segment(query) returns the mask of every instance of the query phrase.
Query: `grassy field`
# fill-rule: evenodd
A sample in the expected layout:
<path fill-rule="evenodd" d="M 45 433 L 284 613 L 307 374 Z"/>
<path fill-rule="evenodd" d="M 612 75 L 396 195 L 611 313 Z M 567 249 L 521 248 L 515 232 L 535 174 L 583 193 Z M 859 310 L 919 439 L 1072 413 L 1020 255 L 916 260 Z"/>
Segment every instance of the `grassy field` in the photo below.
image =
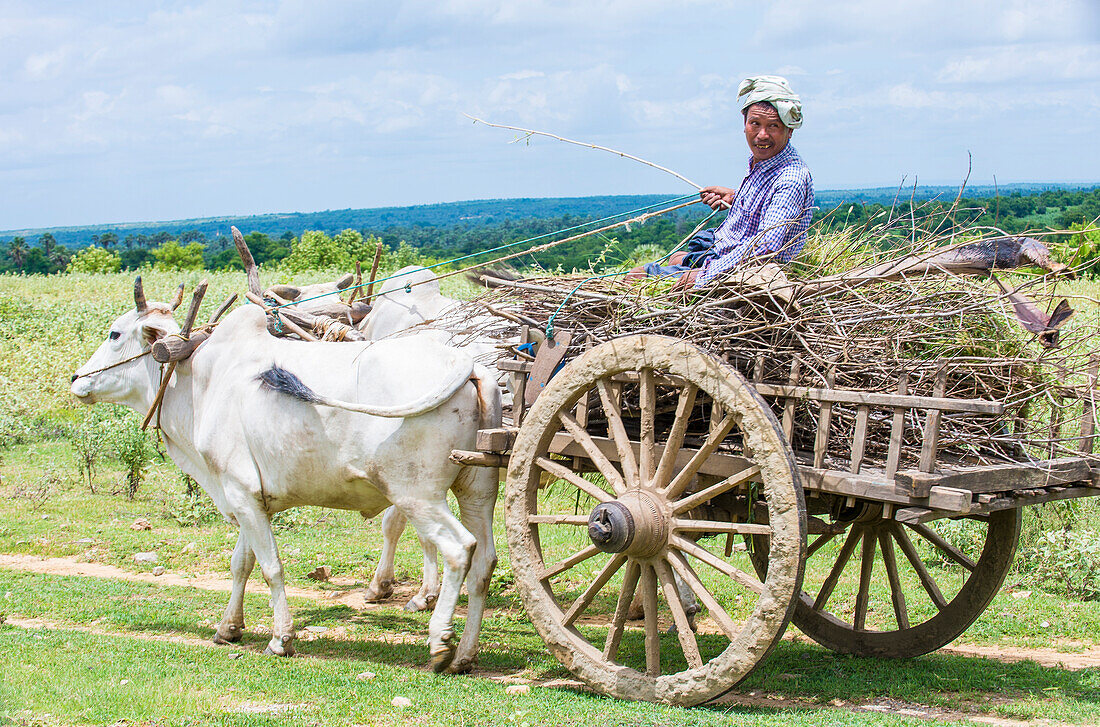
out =
<path fill-rule="evenodd" d="M 127 429 L 134 417 L 111 411 L 94 419 L 68 395 L 68 375 L 99 345 L 110 321 L 132 304 L 130 275 L 0 278 L 0 603 L 0 723 L 35 725 L 134 724 L 593 724 L 837 724 L 965 723 L 991 719 L 1081 724 L 1100 723 L 1100 668 L 1071 669 L 944 653 L 899 662 L 838 656 L 792 634 L 750 678 L 716 706 L 688 709 L 619 702 L 580 690 L 542 644 L 518 602 L 498 517 L 498 546 L 503 555 L 492 584 L 478 673 L 469 677 L 434 676 L 427 668 L 427 617 L 400 608 L 419 584 L 420 552 L 407 532 L 398 556 L 399 593 L 381 606 L 359 609 L 347 597 L 370 578 L 381 539 L 378 524 L 349 513 L 302 508 L 278 516 L 277 530 L 303 657 L 283 661 L 261 655 L 272 615 L 262 592 L 248 595 L 246 638 L 240 646 L 216 647 L 208 642 L 228 595 L 216 588 L 225 577 L 236 534 L 203 500 L 190 497 L 175 465 L 154 456 L 133 500 L 125 496 L 125 469 L 106 438 L 91 480 L 83 479 L 74 433 L 87 428 Z M 1100 615 L 1092 602 L 1073 600 L 1032 583 L 1025 553 L 1000 596 L 956 644 L 1027 658 L 1036 649 L 1087 656 L 1100 649 Z M 1089 529 L 1100 519 L 1091 501 L 1027 512 L 1024 549 L 1044 531 L 1066 525 Z M 148 298 L 165 300 L 182 279 L 193 287 L 200 275 L 151 273 L 144 278 Z M 213 274 L 205 312 L 243 286 L 243 274 Z M 32 572 L 43 558 L 63 558 L 73 572 Z M 134 564 L 134 553 L 155 551 L 166 576 L 152 577 L 153 564 Z M 929 563 L 942 583 L 960 577 L 949 563 Z M 317 565 L 331 565 L 333 580 L 321 584 L 306 577 Z M 1096 298 L 1092 284 L 1074 281 L 1068 287 L 1079 296 Z M 444 286 L 457 296 L 469 292 L 453 279 Z M 532 685 L 528 693 L 508 693 L 508 685 Z M 73 575 L 80 564 L 101 569 L 87 575 Z M 412 700 L 407 708 L 390 705 L 398 695 Z M 1096 320 L 1097 308 L 1082 308 L 1082 318 Z"/>

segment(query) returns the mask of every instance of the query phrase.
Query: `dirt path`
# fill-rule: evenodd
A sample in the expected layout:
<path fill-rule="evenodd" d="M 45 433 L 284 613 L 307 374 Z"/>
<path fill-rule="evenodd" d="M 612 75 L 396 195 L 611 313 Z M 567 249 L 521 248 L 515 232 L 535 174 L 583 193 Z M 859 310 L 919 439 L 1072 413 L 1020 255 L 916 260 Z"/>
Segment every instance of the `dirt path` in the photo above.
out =
<path fill-rule="evenodd" d="M 68 558 L 40 558 L 35 556 L 0 554 L 0 568 L 55 575 L 106 578 L 135 582 L 155 583 L 160 585 L 190 587 L 204 590 L 229 592 L 232 582 L 227 578 L 214 575 L 186 576 L 169 572 L 156 577 L 150 573 L 136 573 L 111 565 L 81 562 Z M 939 653 L 986 658 L 1007 663 L 1030 661 L 1049 667 L 1060 667 L 1072 670 L 1100 667 L 1100 646 L 1092 646 L 1073 653 L 1061 652 L 1051 648 L 1028 648 L 962 644 L 943 647 Z M 364 600 L 361 588 L 349 579 L 335 579 L 329 583 L 333 590 L 323 590 L 290 586 L 286 586 L 287 596 L 327 603 L 336 603 L 360 610 L 370 610 L 385 607 L 401 606 L 416 593 L 417 587 L 398 585 L 393 596 L 383 602 L 369 603 Z M 267 586 L 261 582 L 254 580 L 249 582 L 247 590 L 252 593 L 267 594 Z M 791 631 L 788 638 L 805 639 Z"/>

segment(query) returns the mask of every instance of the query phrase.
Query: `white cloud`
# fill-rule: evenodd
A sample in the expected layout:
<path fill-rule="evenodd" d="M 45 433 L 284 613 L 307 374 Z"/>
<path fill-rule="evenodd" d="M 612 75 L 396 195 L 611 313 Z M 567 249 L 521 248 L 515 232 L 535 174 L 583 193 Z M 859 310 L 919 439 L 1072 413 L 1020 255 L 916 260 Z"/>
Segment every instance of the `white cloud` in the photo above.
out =
<path fill-rule="evenodd" d="M 937 72 L 936 79 L 942 83 L 963 84 L 984 84 L 1023 80 L 1047 82 L 1053 79 L 1078 80 L 1100 79 L 1100 45 L 1055 46 L 1043 48 L 1034 48 L 1015 45 L 990 49 L 981 54 L 970 54 L 947 63 Z"/>

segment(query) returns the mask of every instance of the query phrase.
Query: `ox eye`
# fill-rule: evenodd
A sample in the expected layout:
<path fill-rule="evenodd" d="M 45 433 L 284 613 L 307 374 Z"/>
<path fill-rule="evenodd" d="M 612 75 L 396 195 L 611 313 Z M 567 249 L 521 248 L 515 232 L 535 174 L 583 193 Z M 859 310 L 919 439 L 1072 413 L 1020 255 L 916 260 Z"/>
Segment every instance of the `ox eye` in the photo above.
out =
<path fill-rule="evenodd" d="M 116 340 L 121 336 L 120 332 L 116 331 L 111 331 L 109 334 L 109 339 L 112 340 Z"/>

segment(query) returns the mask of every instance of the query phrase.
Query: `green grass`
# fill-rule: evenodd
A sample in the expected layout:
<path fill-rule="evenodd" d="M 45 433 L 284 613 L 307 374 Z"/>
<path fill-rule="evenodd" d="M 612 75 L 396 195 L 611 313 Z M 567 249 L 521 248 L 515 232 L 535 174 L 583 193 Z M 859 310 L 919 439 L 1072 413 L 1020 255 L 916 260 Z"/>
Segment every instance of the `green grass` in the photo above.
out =
<path fill-rule="evenodd" d="M 44 576 L 0 570 L 0 603 L 10 617 L 49 619 L 52 629 L 0 628 L 0 660 L 12 715 L 49 713 L 63 722 L 108 723 L 120 718 L 184 725 L 187 721 L 247 720 L 232 713 L 243 704 L 293 705 L 284 717 L 338 724 L 399 722 L 405 715 L 388 706 L 393 696 L 409 696 L 415 704 L 406 712 L 429 724 L 504 724 L 519 710 L 533 724 L 668 724 L 848 724 L 881 723 L 882 716 L 818 711 L 838 701 L 854 705 L 887 700 L 954 711 L 973 711 L 1026 719 L 1042 718 L 1086 722 L 1100 720 L 1100 672 L 1076 671 L 940 655 L 899 662 L 836 655 L 815 646 L 787 641 L 736 691 L 794 701 L 808 712 L 722 707 L 683 709 L 621 702 L 569 689 L 536 688 L 528 695 L 506 695 L 503 685 L 480 677 L 433 676 L 425 670 L 426 651 L 419 639 L 402 638 L 423 628 L 425 617 L 390 608 L 362 612 L 300 600 L 292 602 L 299 626 L 342 628 L 341 639 L 320 636 L 299 646 L 307 658 L 280 660 L 260 655 L 266 639 L 255 630 L 268 614 L 265 597 L 250 595 L 245 599 L 249 630 L 240 647 L 215 647 L 144 639 L 175 634 L 205 639 L 223 604 L 224 594 L 194 589 L 76 577 Z M 512 674 L 535 680 L 567 676 L 523 619 L 488 619 L 479 669 L 484 673 Z M 365 670 L 377 674 L 374 680 L 360 681 L 354 677 Z M 67 628 L 79 626 L 97 631 L 91 634 Z"/>

